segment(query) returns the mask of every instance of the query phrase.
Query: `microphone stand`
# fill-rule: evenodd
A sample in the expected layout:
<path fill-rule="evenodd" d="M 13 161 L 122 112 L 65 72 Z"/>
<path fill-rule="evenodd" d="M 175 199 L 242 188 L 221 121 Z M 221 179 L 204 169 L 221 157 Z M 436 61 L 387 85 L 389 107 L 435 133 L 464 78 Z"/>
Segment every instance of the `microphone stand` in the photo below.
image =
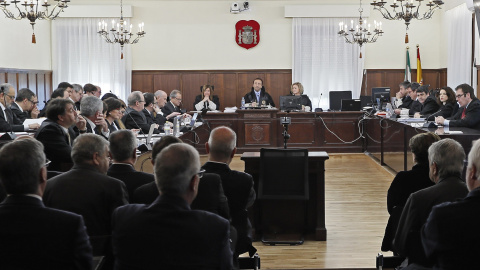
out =
<path fill-rule="evenodd" d="M 283 130 L 282 134 L 284 138 L 284 149 L 287 149 L 287 142 L 290 137 L 290 134 L 288 134 L 288 125 L 291 124 L 291 118 L 286 116 L 280 118 L 280 122 L 283 126 L 284 128 L 284 132 Z M 287 110 L 287 116 L 290 111 Z"/>

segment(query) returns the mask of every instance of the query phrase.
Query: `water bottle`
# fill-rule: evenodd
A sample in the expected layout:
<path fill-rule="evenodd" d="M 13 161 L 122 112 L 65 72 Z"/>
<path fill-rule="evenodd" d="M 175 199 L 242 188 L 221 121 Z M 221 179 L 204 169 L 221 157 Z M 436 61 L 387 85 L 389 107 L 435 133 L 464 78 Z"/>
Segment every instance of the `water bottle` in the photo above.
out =
<path fill-rule="evenodd" d="M 174 122 L 174 136 L 177 136 L 178 138 L 180 130 L 179 125 L 179 118 L 177 117 L 175 117 Z"/>
<path fill-rule="evenodd" d="M 245 99 L 246 98 L 242 97 L 241 102 L 241 109 L 245 109 Z"/>
<path fill-rule="evenodd" d="M 389 103 L 387 103 L 386 108 L 386 116 L 387 118 L 391 118 L 393 114 L 393 108 L 391 104 Z"/>

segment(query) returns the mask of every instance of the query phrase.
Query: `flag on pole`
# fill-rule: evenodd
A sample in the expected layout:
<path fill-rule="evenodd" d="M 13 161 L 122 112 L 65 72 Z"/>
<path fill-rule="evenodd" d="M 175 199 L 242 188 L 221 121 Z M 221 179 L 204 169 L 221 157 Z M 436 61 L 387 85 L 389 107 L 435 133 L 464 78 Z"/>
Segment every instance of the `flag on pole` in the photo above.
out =
<path fill-rule="evenodd" d="M 407 45 L 406 52 L 406 61 L 405 74 L 404 81 L 407 81 L 411 82 L 411 70 L 410 59 L 409 52 L 409 48 Z"/>
<path fill-rule="evenodd" d="M 419 46 L 417 43 L 417 82 L 421 85 L 423 85 L 423 80 L 422 71 L 420 55 Z"/>

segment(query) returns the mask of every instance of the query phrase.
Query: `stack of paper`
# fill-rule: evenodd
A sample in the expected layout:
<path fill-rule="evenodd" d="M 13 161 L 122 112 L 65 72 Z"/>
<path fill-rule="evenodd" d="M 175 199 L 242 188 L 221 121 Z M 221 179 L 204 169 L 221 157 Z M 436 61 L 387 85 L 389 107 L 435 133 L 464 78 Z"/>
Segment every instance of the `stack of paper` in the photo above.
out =
<path fill-rule="evenodd" d="M 235 106 L 236 107 L 226 107 L 224 111 L 226 113 L 233 113 L 237 111 L 235 110 L 239 109 Z"/>

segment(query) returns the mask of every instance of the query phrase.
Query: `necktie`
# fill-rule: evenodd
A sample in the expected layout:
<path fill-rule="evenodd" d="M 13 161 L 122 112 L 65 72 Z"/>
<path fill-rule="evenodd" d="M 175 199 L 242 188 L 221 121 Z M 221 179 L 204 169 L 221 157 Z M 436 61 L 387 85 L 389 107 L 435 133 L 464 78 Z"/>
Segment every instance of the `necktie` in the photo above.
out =
<path fill-rule="evenodd" d="M 260 103 L 260 92 L 256 92 L 257 102 L 258 103 Z"/>
<path fill-rule="evenodd" d="M 5 113 L 7 122 L 11 125 L 12 123 L 13 125 L 13 118 L 12 111 L 8 109 L 5 109 Z"/>
<path fill-rule="evenodd" d="M 462 113 L 461 119 L 464 119 L 466 116 L 466 107 L 465 107 Z"/>

